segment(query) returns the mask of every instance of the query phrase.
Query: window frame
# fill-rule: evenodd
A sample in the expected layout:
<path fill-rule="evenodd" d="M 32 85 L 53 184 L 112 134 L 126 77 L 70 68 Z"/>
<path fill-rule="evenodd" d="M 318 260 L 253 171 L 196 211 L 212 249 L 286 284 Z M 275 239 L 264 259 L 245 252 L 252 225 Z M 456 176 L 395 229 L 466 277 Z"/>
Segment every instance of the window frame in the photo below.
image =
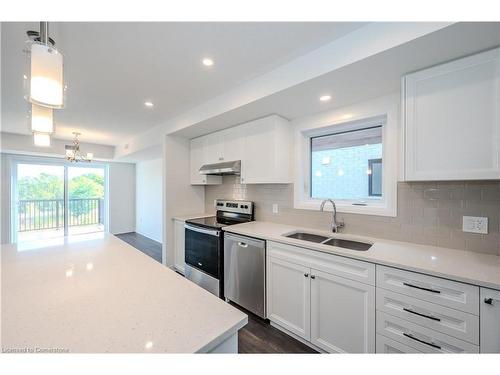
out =
<path fill-rule="evenodd" d="M 365 205 L 359 205 L 360 201 L 344 200 L 336 200 L 337 212 L 396 217 L 397 213 L 397 184 L 399 163 L 398 158 L 399 150 L 398 109 L 392 100 L 387 106 L 385 97 L 382 101 L 383 110 L 380 109 L 380 101 L 363 105 L 358 109 L 358 116 L 346 114 L 346 110 L 337 110 L 332 113 L 313 116 L 297 121 L 294 127 L 295 149 L 295 174 L 294 209 L 319 210 L 322 200 L 310 198 L 311 180 L 311 138 L 340 132 L 365 128 L 382 124 L 382 189 L 383 195 L 382 199 L 367 200 Z M 330 205 L 324 208 L 331 211 Z"/>
<path fill-rule="evenodd" d="M 381 164 L 382 166 L 382 171 L 383 169 L 383 163 L 382 158 L 377 158 L 375 159 L 368 159 L 368 169 L 372 172 L 369 174 L 368 181 L 368 197 L 382 197 L 383 194 L 373 194 L 373 164 Z M 383 177 L 382 175 L 382 179 L 383 181 Z"/>

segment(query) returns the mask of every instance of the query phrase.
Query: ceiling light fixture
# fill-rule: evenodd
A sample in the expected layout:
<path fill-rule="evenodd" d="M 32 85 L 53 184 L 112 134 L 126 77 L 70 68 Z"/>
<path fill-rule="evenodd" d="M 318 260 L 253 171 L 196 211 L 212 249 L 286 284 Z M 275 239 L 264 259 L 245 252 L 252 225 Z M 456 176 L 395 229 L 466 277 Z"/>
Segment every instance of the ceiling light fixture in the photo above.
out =
<path fill-rule="evenodd" d="M 45 133 L 35 133 L 37 132 L 33 133 L 33 137 L 34 145 L 38 147 L 50 147 L 51 145 L 51 139 L 49 134 Z"/>
<path fill-rule="evenodd" d="M 145 106 L 150 108 L 154 106 L 154 104 L 150 101 L 145 101 L 144 104 Z"/>
<path fill-rule="evenodd" d="M 54 47 L 55 43 L 49 36 L 49 27 L 48 22 L 40 22 L 40 30 L 38 33 L 33 31 L 27 31 L 30 38 L 28 49 L 30 58 L 29 76 L 25 79 L 27 86 L 26 98 L 32 103 L 55 109 L 59 109 L 64 107 L 64 95 L 63 68 L 63 55 Z"/>
<path fill-rule="evenodd" d="M 50 135 L 54 132 L 53 115 L 53 110 L 50 108 L 39 106 L 35 104 L 32 104 L 31 117 L 31 131 L 34 133 L 46 133 Z"/>
<path fill-rule="evenodd" d="M 66 155 L 66 159 L 71 162 L 91 162 L 93 158 L 93 153 L 86 153 L 86 156 L 83 156 L 80 151 L 80 144 L 78 138 L 78 136 L 82 134 L 81 133 L 75 132 L 73 132 L 74 136 L 73 144 L 71 145 L 66 145 L 65 148 Z"/>
<path fill-rule="evenodd" d="M 212 66 L 214 65 L 214 61 L 210 58 L 204 58 L 202 61 L 203 65 L 208 66 Z"/>
<path fill-rule="evenodd" d="M 319 99 L 320 101 L 325 102 L 331 100 L 331 96 L 329 95 L 322 95 Z"/>

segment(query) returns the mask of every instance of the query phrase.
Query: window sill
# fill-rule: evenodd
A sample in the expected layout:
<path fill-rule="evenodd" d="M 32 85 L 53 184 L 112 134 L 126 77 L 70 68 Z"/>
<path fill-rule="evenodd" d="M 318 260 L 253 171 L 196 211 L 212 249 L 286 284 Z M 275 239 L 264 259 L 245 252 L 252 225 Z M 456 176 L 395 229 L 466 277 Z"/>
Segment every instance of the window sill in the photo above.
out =
<path fill-rule="evenodd" d="M 397 210 L 395 206 L 391 207 L 384 203 L 378 204 L 374 204 L 363 206 L 353 205 L 349 203 L 339 202 L 335 202 L 338 213 L 347 213 L 369 215 L 397 217 Z M 318 211 L 320 210 L 321 200 L 307 200 L 303 201 L 294 201 L 294 208 L 297 209 L 313 210 Z M 331 204 L 326 204 L 324 208 L 327 211 L 333 211 Z"/>

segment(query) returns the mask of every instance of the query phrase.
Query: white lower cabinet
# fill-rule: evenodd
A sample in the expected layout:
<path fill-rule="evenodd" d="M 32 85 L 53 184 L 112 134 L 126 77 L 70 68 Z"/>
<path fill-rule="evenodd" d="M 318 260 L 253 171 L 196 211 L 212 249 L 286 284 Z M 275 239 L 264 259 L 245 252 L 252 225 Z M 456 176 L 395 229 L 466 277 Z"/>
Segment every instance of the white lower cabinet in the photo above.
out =
<path fill-rule="evenodd" d="M 500 353 L 500 291 L 486 288 L 481 288 L 480 293 L 481 298 L 480 313 L 481 353 Z"/>
<path fill-rule="evenodd" d="M 174 220 L 174 265 L 175 269 L 184 274 L 185 270 L 185 234 L 184 221 L 178 220 Z"/>
<path fill-rule="evenodd" d="M 375 286 L 336 275 L 336 271 L 346 273 L 347 266 L 340 268 L 335 262 L 329 273 L 312 267 L 317 261 L 317 252 L 297 247 L 268 242 L 267 273 L 267 316 L 270 321 L 327 352 L 348 353 L 375 353 Z M 359 269 L 364 269 L 371 264 L 359 261 Z M 342 258 L 331 254 L 331 259 Z M 354 266 L 349 258 L 349 268 Z M 290 259 L 286 259 L 288 247 Z"/>
<path fill-rule="evenodd" d="M 329 352 L 348 353 L 375 353 L 375 287 L 316 270 L 311 270 L 311 343 Z"/>
<path fill-rule="evenodd" d="M 310 340 L 310 281 L 309 279 L 310 269 L 306 267 L 274 258 L 268 256 L 267 265 L 267 315 L 270 320 L 298 336 L 306 340 Z"/>

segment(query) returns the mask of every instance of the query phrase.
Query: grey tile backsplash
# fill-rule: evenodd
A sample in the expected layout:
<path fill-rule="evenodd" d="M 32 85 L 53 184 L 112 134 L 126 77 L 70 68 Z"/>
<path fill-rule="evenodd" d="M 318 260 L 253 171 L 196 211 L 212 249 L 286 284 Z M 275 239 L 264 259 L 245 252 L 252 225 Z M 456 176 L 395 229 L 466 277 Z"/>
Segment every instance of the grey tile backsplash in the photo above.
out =
<path fill-rule="evenodd" d="M 339 217 L 343 219 L 346 225 L 343 232 L 422 244 L 439 246 L 500 255 L 500 181 L 470 181 L 465 182 L 435 182 L 413 183 L 399 182 L 398 187 L 398 217 L 390 217 L 340 213 Z M 214 212 L 213 201 L 217 198 L 254 200 L 256 208 L 255 214 L 256 220 L 269 221 L 324 230 L 329 230 L 332 213 L 307 210 L 293 209 L 293 184 L 241 185 L 238 176 L 224 176 L 222 185 L 205 186 L 205 204 L 207 212 Z M 462 232 L 462 218 L 464 216 L 484 216 L 489 218 L 489 233 L 485 235 Z M 272 203 L 279 204 L 279 214 L 272 213 Z"/>

